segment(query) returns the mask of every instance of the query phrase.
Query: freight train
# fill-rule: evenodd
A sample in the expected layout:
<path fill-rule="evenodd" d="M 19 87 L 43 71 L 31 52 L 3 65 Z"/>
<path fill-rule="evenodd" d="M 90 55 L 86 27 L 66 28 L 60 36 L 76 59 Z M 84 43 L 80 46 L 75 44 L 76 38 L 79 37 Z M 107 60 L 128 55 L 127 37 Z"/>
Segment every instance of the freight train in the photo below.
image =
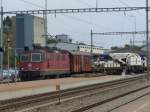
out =
<path fill-rule="evenodd" d="M 72 52 L 59 50 L 39 49 L 33 49 L 35 50 L 22 51 L 20 54 L 19 73 L 21 80 L 30 80 L 40 78 L 54 77 L 61 76 L 71 76 L 71 74 L 82 73 L 94 72 L 98 72 L 110 74 L 114 73 L 119 74 L 123 72 L 124 69 L 127 73 L 134 72 L 136 73 L 141 72 L 139 73 L 144 72 L 146 65 L 146 61 L 143 57 L 142 59 L 138 54 L 132 53 L 111 53 L 108 55 L 100 55 L 100 56 L 96 61 L 92 62 L 93 61 L 91 56 L 90 53 L 80 52 Z"/>
<path fill-rule="evenodd" d="M 46 49 L 44 50 L 34 49 L 36 50 L 24 51 L 20 53 L 19 75 L 22 81 L 23 80 L 30 80 L 38 78 L 43 78 L 57 76 L 70 76 L 70 74 L 79 73 L 91 72 L 92 71 L 91 62 L 91 56 L 89 53 L 79 52 L 71 52 L 59 50 L 50 50 Z"/>

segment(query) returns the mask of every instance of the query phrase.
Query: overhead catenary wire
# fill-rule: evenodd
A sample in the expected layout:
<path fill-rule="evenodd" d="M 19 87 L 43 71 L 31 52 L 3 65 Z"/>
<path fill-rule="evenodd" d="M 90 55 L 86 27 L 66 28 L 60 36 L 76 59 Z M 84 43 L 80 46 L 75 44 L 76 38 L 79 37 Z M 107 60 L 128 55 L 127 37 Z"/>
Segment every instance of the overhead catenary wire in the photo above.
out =
<path fill-rule="evenodd" d="M 70 32 L 71 32 L 75 33 L 72 35 L 79 37 L 80 36 L 84 36 L 87 34 L 82 32 L 80 32 L 77 28 L 77 30 L 73 28 L 75 27 L 72 27 L 72 25 L 65 23 L 64 19 L 65 20 L 66 19 L 58 18 L 56 19 L 60 19 L 55 23 L 59 24 L 55 26 L 57 26 L 60 25 L 61 27 L 62 28 L 58 27 L 58 28 L 62 29 L 66 29 L 64 30 L 68 33 L 66 34 L 70 34 Z M 88 34 L 87 35 L 88 37 Z"/>
<path fill-rule="evenodd" d="M 121 0 L 116 0 L 118 1 L 122 4 L 127 7 L 130 7 L 128 4 Z M 138 11 L 135 11 L 139 14 L 142 14 Z"/>
<path fill-rule="evenodd" d="M 102 27 L 108 30 L 108 29 L 112 29 L 111 28 L 105 27 L 101 25 L 91 22 L 90 21 L 79 18 L 71 16 L 64 14 L 61 15 L 72 19 L 73 19 L 73 20 L 81 22 L 89 25 L 93 25 L 99 28 Z"/>
<path fill-rule="evenodd" d="M 93 6 L 86 2 L 84 1 L 86 0 L 75 0 L 76 2 L 81 3 L 89 7 L 93 7 Z"/>
<path fill-rule="evenodd" d="M 85 20 L 84 20 L 80 18 L 75 17 L 66 15 L 62 15 L 67 17 L 73 19 L 77 21 L 79 21 L 83 23 L 90 24 L 88 25 L 93 25 L 94 23 L 94 26 L 101 27 L 103 27 L 104 29 L 104 26 L 101 26 L 92 22 Z M 41 6 L 33 3 L 34 2 L 30 2 L 25 0 L 19 0 L 21 1 L 34 6 L 36 7 L 40 7 L 44 9 L 45 8 Z M 80 2 L 89 6 L 92 6 L 88 4 L 89 3 L 84 2 L 81 0 L 79 0 Z M 107 28 L 105 26 L 105 29 L 109 29 Z"/>
<path fill-rule="evenodd" d="M 60 9 L 44 10 L 30 10 L 14 11 L 6 11 L 2 13 L 5 14 L 41 14 L 45 13 L 50 14 L 54 14 L 58 13 L 56 14 L 67 13 L 91 13 L 89 12 L 93 13 L 96 12 L 94 13 L 111 12 L 123 12 L 127 11 L 125 12 L 130 11 L 143 10 L 146 8 L 144 7 L 112 7 L 110 8 L 78 8 Z"/>
<path fill-rule="evenodd" d="M 129 5 L 124 2 L 120 0 L 118 0 L 119 2 L 125 6 L 129 7 Z"/>
<path fill-rule="evenodd" d="M 47 10 L 47 0 L 45 0 L 45 7 L 42 6 L 29 1 L 25 0 L 19 0 L 27 4 L 29 4 L 33 6 Z M 48 38 L 47 35 L 48 37 L 47 24 L 47 13 L 45 13 L 43 14 L 44 22 L 44 28 L 45 34 L 44 34 L 46 37 L 46 42 Z"/>
<path fill-rule="evenodd" d="M 83 23 L 90 24 L 88 25 L 93 25 L 93 23 L 89 21 L 81 19 L 76 17 L 66 15 L 62 15 L 65 16 L 74 20 L 79 21 Z M 35 4 L 32 2 L 30 2 L 26 0 L 19 0 L 21 1 L 28 4 L 32 5 L 36 7 L 39 7 L 44 9 L 45 8 L 40 5 Z M 92 6 L 88 4 L 89 3 L 84 2 L 81 0 L 79 0 L 80 2 L 89 6 Z M 103 27 L 99 25 L 94 23 L 94 25 L 98 27 Z M 48 34 L 48 33 L 47 32 L 47 34 Z"/>
<path fill-rule="evenodd" d="M 76 12 L 77 10 L 74 10 L 74 9 L 73 10 L 71 9 L 71 11 L 73 11 L 73 12 L 68 12 L 68 13 L 78 13 L 78 12 Z M 113 12 L 114 11 L 108 8 L 107 12 Z M 67 13 L 67 12 L 63 12 L 63 11 L 69 11 L 69 10 L 61 10 L 62 11 L 62 13 Z M 99 7 L 98 10 L 100 13 L 102 10 L 99 10 Z M 124 9 L 128 11 L 130 11 L 130 10 Z M 122 11 L 122 10 L 117 10 L 117 11 Z M 56 13 L 61 13 L 61 12 L 56 12 Z M 133 10 L 136 10 L 136 9 L 133 9 Z M 60 11 L 59 9 L 58 11 Z M 115 12 L 116 10 L 114 10 Z M 82 9 L 81 12 L 82 12 Z M 85 10 L 86 11 L 86 10 Z M 91 11 L 92 11 L 92 10 Z M 30 11 L 29 11 L 30 12 Z M 37 13 L 38 13 L 38 12 Z M 53 13 L 53 12 L 52 12 Z M 79 13 L 80 13 L 80 12 Z"/>
<path fill-rule="evenodd" d="M 146 31 L 135 31 L 133 32 L 109 32 L 95 33 L 93 31 L 93 35 L 127 35 L 140 34 L 146 34 Z"/>
<path fill-rule="evenodd" d="M 85 31 L 85 33 L 81 32 L 80 33 L 78 29 L 76 30 L 71 28 L 74 28 L 69 24 L 65 24 L 66 25 L 61 25 L 61 28 L 62 26 L 64 30 L 65 28 L 65 31 L 73 32 L 75 34 L 73 34 L 76 38 L 76 36 L 79 37 L 84 37 L 82 36 L 86 37 L 84 36 L 88 37 L 89 36 L 88 32 L 87 35 Z M 62 17 L 61 19 L 59 18 L 56 18 L 61 20 L 61 22 L 59 21 L 58 20 L 59 24 L 63 24 L 66 22 L 64 20 L 62 23 Z M 85 41 L 82 40 L 78 42 L 83 42 L 87 44 L 90 44 L 90 41 L 87 41 L 83 40 Z M 96 41 L 97 42 L 93 42 L 97 45 L 104 44 L 103 42 L 100 43 Z M 81 22 L 81 21 L 80 20 L 80 22 Z M 76 39 L 76 41 L 77 41 L 77 40 Z"/>
<path fill-rule="evenodd" d="M 62 16 L 65 16 L 72 19 L 82 22 L 87 24 L 91 24 L 90 25 L 94 23 L 92 23 L 91 22 L 81 19 L 80 19 L 76 17 L 77 18 L 65 15 Z M 45 8 L 40 5 L 38 5 L 32 2 L 30 2 L 26 0 L 18 0 L 23 2 L 25 2 L 23 3 L 29 4 L 33 6 L 43 8 L 43 9 Z M 92 6 L 88 4 L 89 3 L 84 2 L 81 0 L 79 0 L 80 2 L 89 6 Z M 97 24 L 93 24 L 95 25 L 97 25 Z"/>
<path fill-rule="evenodd" d="M 93 24 L 95 25 L 93 26 L 102 27 L 104 28 L 104 26 L 101 26 L 92 22 L 85 20 L 75 17 L 66 15 L 62 15 L 67 17 L 73 19 L 77 21 L 80 21 L 84 23 L 92 25 Z M 45 8 L 40 5 L 38 5 L 32 2 L 25 0 L 18 0 L 28 4 L 32 5 L 36 7 L 39 7 L 44 9 Z M 77 0 L 84 4 L 90 6 L 92 5 L 90 5 L 84 1 L 84 2 L 81 0 Z M 96 1 L 97 1 L 98 0 L 96 0 Z M 107 29 L 108 29 L 108 28 L 107 27 Z"/>
<path fill-rule="evenodd" d="M 130 15 L 125 14 L 125 16 L 129 17 L 131 17 L 129 18 L 134 17 L 134 29 L 136 33 L 136 25 L 137 27 L 136 20 L 136 16 L 132 15 L 134 14 Z M 119 2 L 125 6 L 130 7 L 128 4 L 121 0 L 118 0 Z M 134 44 L 134 40 L 135 42 L 134 37 L 135 39 L 135 34 L 133 34 L 133 46 Z M 139 11 L 135 12 L 141 15 L 141 13 Z"/>
<path fill-rule="evenodd" d="M 34 3 L 30 1 L 24 0 L 18 0 L 20 1 L 33 6 L 36 7 L 44 9 L 44 7 L 40 5 Z"/>

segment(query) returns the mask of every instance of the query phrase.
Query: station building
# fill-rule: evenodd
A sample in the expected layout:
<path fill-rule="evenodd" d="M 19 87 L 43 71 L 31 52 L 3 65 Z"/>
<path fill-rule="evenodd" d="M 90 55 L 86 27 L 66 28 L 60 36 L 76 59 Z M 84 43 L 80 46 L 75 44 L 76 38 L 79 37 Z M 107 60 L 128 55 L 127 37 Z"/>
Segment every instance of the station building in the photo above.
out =
<path fill-rule="evenodd" d="M 91 53 L 91 47 L 90 45 L 86 45 L 86 44 L 83 45 L 75 43 L 70 43 L 61 42 L 57 43 L 52 43 L 48 45 L 48 47 L 53 48 L 62 49 L 60 50 L 74 51 L 80 51 L 84 52 Z M 93 47 L 92 51 L 93 49 L 93 54 L 97 55 L 102 54 L 105 52 L 106 52 L 107 49 L 105 49 L 102 47 L 97 46 L 93 46 L 92 49 Z"/>
<path fill-rule="evenodd" d="M 72 39 L 68 36 L 70 35 L 64 34 L 59 34 L 61 35 L 56 35 L 55 39 L 59 42 L 70 43 L 72 43 Z"/>

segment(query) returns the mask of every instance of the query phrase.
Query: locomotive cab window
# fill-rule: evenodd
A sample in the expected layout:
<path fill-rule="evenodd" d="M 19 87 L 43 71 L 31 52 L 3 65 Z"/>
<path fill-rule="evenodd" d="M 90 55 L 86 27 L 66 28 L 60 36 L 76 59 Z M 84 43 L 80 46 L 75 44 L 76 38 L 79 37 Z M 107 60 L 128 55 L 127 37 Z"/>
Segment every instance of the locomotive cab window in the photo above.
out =
<path fill-rule="evenodd" d="M 44 54 L 42 54 L 41 57 L 41 61 L 44 61 L 46 59 L 46 55 Z"/>
<path fill-rule="evenodd" d="M 21 55 L 20 57 L 20 61 L 23 62 L 28 62 L 29 60 L 29 55 L 25 54 L 27 55 Z"/>
<path fill-rule="evenodd" d="M 41 54 L 39 53 L 32 53 L 31 56 L 31 61 L 34 62 L 40 62 L 41 60 Z"/>

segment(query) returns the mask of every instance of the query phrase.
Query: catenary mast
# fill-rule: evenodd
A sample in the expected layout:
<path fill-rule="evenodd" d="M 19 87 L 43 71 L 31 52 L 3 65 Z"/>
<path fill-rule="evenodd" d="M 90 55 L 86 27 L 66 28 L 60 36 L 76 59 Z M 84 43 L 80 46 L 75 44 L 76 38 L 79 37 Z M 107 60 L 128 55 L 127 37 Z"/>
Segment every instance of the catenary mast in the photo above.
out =
<path fill-rule="evenodd" d="M 0 46 L 2 50 L 3 46 L 3 1 L 1 0 L 1 29 L 0 33 L 1 31 L 0 38 Z M 0 54 L 0 68 L 1 72 L 0 70 L 0 76 L 3 77 L 3 51 L 1 51 Z"/>
<path fill-rule="evenodd" d="M 47 23 L 47 12 L 45 11 L 44 16 L 44 29 L 45 35 L 44 33 L 45 37 L 45 41 L 46 40 L 45 44 L 47 45 L 48 36 L 48 32 L 47 28 L 48 30 Z M 47 9 L 47 0 L 45 0 L 45 9 L 46 11 Z"/>

